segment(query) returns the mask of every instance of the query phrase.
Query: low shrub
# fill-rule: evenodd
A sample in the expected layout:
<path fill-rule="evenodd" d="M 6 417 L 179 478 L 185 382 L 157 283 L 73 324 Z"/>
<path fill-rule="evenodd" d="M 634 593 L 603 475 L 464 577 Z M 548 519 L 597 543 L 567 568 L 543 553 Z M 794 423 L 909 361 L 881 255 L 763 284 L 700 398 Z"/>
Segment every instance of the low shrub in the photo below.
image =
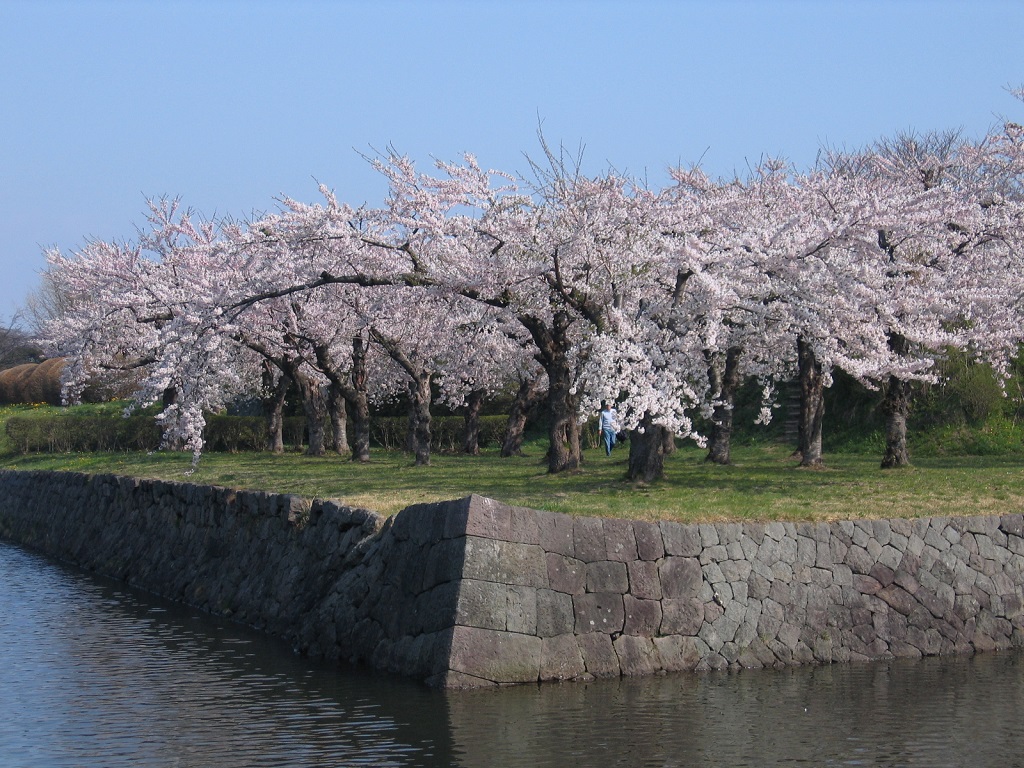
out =
<path fill-rule="evenodd" d="M 453 416 L 449 417 L 434 417 L 431 421 L 431 450 L 444 453 L 457 453 L 462 451 L 465 428 L 465 421 L 462 417 Z M 382 417 L 371 420 L 371 443 L 386 450 L 405 450 L 409 420 L 404 417 Z M 504 437 L 508 416 L 481 416 L 480 425 L 479 446 L 483 448 L 489 445 L 500 444 Z"/>
<path fill-rule="evenodd" d="M 6 433 L 12 447 L 21 453 L 45 452 L 58 453 L 100 451 L 150 451 L 160 447 L 161 431 L 150 414 L 136 414 L 125 418 L 100 415 L 76 415 L 62 414 L 49 416 L 12 416 L 6 422 Z"/>

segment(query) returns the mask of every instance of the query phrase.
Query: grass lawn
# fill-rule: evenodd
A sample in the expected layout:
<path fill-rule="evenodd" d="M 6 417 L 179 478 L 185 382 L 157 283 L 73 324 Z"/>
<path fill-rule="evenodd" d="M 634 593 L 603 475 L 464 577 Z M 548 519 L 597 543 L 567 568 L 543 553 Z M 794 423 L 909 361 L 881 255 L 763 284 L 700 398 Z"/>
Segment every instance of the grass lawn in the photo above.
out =
<path fill-rule="evenodd" d="M 546 472 L 543 441 L 527 444 L 527 456 L 505 460 L 490 451 L 478 457 L 435 455 L 429 467 L 414 467 L 408 454 L 373 451 L 371 464 L 359 465 L 337 456 L 315 458 L 293 453 L 278 456 L 262 453 L 205 453 L 194 473 L 188 476 L 191 454 L 171 453 L 14 454 L 8 450 L 0 454 L 0 467 L 8 469 L 41 469 L 129 475 L 298 494 L 310 498 L 329 498 L 391 514 L 412 503 L 452 499 L 475 493 L 515 505 L 574 514 L 658 520 L 701 521 L 830 520 L 863 517 L 907 517 L 929 515 L 1002 514 L 1024 510 L 1024 456 L 921 458 L 911 468 L 883 471 L 878 468 L 878 457 L 847 454 L 827 455 L 824 470 L 797 469 L 788 449 L 776 445 L 734 449 L 734 466 L 724 467 L 704 464 L 702 450 L 683 447 L 666 460 L 666 480 L 649 486 L 633 486 L 623 480 L 628 448 L 619 448 L 608 458 L 601 449 L 587 449 L 582 471 L 551 476 Z"/>

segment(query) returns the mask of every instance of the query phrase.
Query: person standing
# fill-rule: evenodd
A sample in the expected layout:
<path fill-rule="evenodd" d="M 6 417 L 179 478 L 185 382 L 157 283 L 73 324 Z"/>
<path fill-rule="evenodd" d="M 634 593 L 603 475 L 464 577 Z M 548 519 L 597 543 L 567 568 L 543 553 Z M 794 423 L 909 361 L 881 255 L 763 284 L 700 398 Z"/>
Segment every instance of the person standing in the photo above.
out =
<path fill-rule="evenodd" d="M 610 456 L 612 449 L 616 443 L 616 435 L 618 428 L 618 419 L 616 410 L 612 408 L 609 402 L 605 400 L 600 416 L 600 420 L 599 424 L 606 451 L 606 455 Z"/>

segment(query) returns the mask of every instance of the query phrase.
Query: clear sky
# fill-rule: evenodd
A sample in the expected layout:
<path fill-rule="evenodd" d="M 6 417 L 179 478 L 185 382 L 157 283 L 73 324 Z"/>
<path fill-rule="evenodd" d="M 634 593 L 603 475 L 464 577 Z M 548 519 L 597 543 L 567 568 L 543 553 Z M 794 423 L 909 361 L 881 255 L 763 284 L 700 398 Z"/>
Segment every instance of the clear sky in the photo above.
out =
<path fill-rule="evenodd" d="M 73 250 L 90 238 L 130 240 L 144 220 L 145 197 L 176 196 L 202 214 L 240 217 L 274 208 L 278 195 L 315 201 L 320 180 L 351 204 L 380 202 L 387 189 L 360 155 L 391 145 L 423 164 L 472 152 L 488 167 L 520 172 L 538 151 L 538 126 L 549 144 L 584 149 L 584 166 L 595 173 L 610 167 L 662 184 L 667 166 L 699 162 L 714 175 L 730 175 L 765 155 L 785 156 L 806 168 L 822 145 L 854 148 L 900 132 L 960 129 L 979 137 L 1003 116 L 1024 123 L 1024 108 L 1005 88 L 1024 84 L 1024 2 L 987 0 L 622 1 L 410 0 L 323 1 L 303 0 L 0 0 L 0 320 L 10 317 L 37 283 L 45 246 Z"/>

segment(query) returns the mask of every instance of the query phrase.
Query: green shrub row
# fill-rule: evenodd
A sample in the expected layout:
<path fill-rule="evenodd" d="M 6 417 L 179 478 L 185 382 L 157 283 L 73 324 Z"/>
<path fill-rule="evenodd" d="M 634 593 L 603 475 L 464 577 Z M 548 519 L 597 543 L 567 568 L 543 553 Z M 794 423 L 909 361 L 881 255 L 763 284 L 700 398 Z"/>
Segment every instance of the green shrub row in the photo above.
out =
<path fill-rule="evenodd" d="M 102 451 L 149 451 L 159 448 L 162 434 L 151 413 L 139 413 L 126 418 L 117 415 L 37 414 L 30 416 L 11 416 L 6 422 L 6 433 L 13 449 L 22 453 L 50 452 L 55 453 Z M 268 450 L 266 420 L 259 416 L 232 416 L 208 415 L 204 438 L 207 450 L 225 452 Z M 406 443 L 407 418 L 386 417 L 371 420 L 371 443 L 387 450 L 404 450 Z M 460 452 L 463 444 L 464 420 L 460 417 L 437 417 L 432 420 L 432 450 L 440 452 Z M 507 422 L 506 416 L 485 416 L 480 419 L 480 446 L 501 444 Z M 301 417 L 289 417 L 284 420 L 283 435 L 286 447 L 301 448 L 305 439 L 305 420 Z"/>
<path fill-rule="evenodd" d="M 149 451 L 159 447 L 161 438 L 160 429 L 150 414 L 136 414 L 126 418 L 114 416 L 92 415 L 13 416 L 9 418 L 6 425 L 7 436 L 13 449 L 22 453 L 43 452 L 57 453 L 99 451 Z"/>
<path fill-rule="evenodd" d="M 431 421 L 431 450 L 442 453 L 457 453 L 463 449 L 465 422 L 462 417 L 451 416 L 449 417 L 434 417 Z M 405 450 L 409 420 L 403 417 L 384 417 L 371 420 L 371 443 L 386 450 Z M 508 419 L 508 416 L 482 416 L 480 420 L 479 446 L 483 448 L 488 446 L 499 445 L 503 441 Z"/>

